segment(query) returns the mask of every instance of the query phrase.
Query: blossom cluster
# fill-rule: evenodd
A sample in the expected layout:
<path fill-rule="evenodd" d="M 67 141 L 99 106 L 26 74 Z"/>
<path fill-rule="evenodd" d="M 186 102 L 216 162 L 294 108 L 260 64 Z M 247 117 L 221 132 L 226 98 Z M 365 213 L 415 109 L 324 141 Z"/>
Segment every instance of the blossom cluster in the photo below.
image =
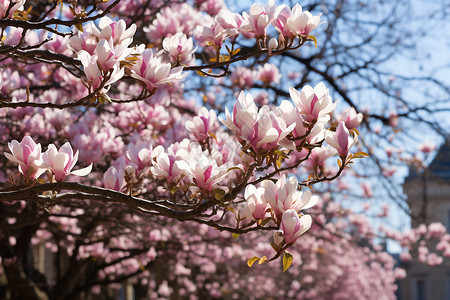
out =
<path fill-rule="evenodd" d="M 110 86 L 122 78 L 125 74 L 125 68 L 129 69 L 131 76 L 141 81 L 149 92 L 154 93 L 157 87 L 164 84 L 178 82 L 185 78 L 187 74 L 181 74 L 182 66 L 172 69 L 170 62 L 166 62 L 162 59 L 161 54 L 154 54 L 154 50 L 148 49 L 143 45 L 131 47 L 136 29 L 135 23 L 127 28 L 124 20 L 114 21 L 107 17 L 102 17 L 97 26 L 94 22 L 88 23 L 69 40 L 71 48 L 76 52 L 78 57 L 82 63 L 87 81 L 85 83 L 90 92 L 97 91 L 105 100 L 110 98 L 106 95 Z M 192 41 L 182 37 L 178 37 L 178 42 L 173 39 L 166 41 L 165 47 L 175 61 L 179 63 L 192 60 L 192 53 L 196 50 L 192 48 Z M 185 44 L 191 44 L 189 49 L 179 47 L 180 43 Z"/>
<path fill-rule="evenodd" d="M 54 144 L 50 144 L 46 152 L 42 153 L 42 149 L 40 143 L 36 144 L 31 137 L 25 136 L 20 143 L 16 139 L 7 144 L 11 152 L 12 153 L 4 153 L 8 160 L 18 164 L 19 171 L 26 180 L 33 180 L 38 178 L 47 170 L 51 171 L 52 175 L 56 181 L 62 181 L 69 175 L 84 176 L 90 173 L 92 169 L 92 164 L 87 167 L 73 171 L 72 170 L 78 160 L 78 151 L 76 151 L 74 155 L 71 145 L 67 142 L 58 150 Z"/>
<path fill-rule="evenodd" d="M 296 37 L 307 38 L 311 31 L 315 29 L 320 23 L 320 15 L 314 16 L 309 11 L 303 11 L 301 6 L 297 4 L 291 9 L 285 5 L 276 6 L 273 0 L 265 5 L 258 3 L 253 4 L 248 12 L 238 13 L 234 13 L 225 8 L 220 10 L 210 24 L 205 26 L 200 25 L 196 27 L 197 33 L 197 40 L 201 43 L 213 46 L 218 50 L 226 39 L 230 37 L 234 39 L 239 35 L 249 38 L 254 38 L 264 42 L 266 39 L 269 25 L 272 24 L 279 33 L 278 42 L 275 38 L 270 40 L 269 45 L 270 51 L 281 46 L 290 46 Z"/>

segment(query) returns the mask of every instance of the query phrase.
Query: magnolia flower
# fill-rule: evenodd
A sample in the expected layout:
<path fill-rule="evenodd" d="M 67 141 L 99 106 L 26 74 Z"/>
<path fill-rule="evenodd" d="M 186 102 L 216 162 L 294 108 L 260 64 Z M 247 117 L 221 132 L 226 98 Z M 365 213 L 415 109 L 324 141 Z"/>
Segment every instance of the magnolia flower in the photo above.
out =
<path fill-rule="evenodd" d="M 104 72 L 108 72 L 109 70 L 114 68 L 115 66 L 120 67 L 119 65 L 121 61 L 125 60 L 126 57 L 131 54 L 132 50 L 125 45 L 114 45 L 112 39 L 107 40 L 103 39 L 98 42 L 95 51 L 96 56 L 97 54 L 97 61 L 99 66 Z"/>
<path fill-rule="evenodd" d="M 88 85 L 94 90 L 100 87 L 103 81 L 105 80 L 103 72 L 101 72 L 105 70 L 100 69 L 101 65 L 99 64 L 97 55 L 91 55 L 86 51 L 82 50 L 82 51 L 78 53 L 78 57 L 83 65 Z M 118 64 L 112 64 L 112 68 L 107 70 L 110 72 L 109 79 L 105 82 L 104 87 L 101 92 L 106 93 L 108 89 L 108 86 L 122 78 L 124 74 L 123 68 L 119 68 Z M 107 68 L 111 65 L 106 64 L 106 60 L 102 62 L 104 63 L 103 67 Z"/>
<path fill-rule="evenodd" d="M 36 179 L 46 170 L 41 168 L 42 162 L 41 145 L 35 143 L 31 137 L 25 136 L 20 143 L 16 139 L 7 144 L 12 154 L 4 153 L 7 159 L 11 161 L 19 164 L 18 168 L 20 173 L 22 173 L 25 178 L 32 179 Z"/>
<path fill-rule="evenodd" d="M 243 211 L 242 210 L 241 216 L 247 219 L 252 220 L 260 220 L 265 218 L 269 208 L 267 202 L 263 199 L 264 189 L 263 187 L 256 188 L 254 185 L 248 185 L 245 190 L 244 195 L 245 200 L 247 205 Z"/>
<path fill-rule="evenodd" d="M 298 238 L 301 235 L 305 232 L 311 227 L 312 223 L 312 219 L 310 215 L 304 215 L 301 217 L 299 217 L 297 212 L 293 209 L 289 209 L 283 213 L 281 220 L 280 230 L 282 231 L 286 244 L 294 243 Z"/>
<path fill-rule="evenodd" d="M 183 160 L 178 159 L 174 154 L 168 154 L 164 152 L 164 148 L 161 146 L 157 146 L 152 152 L 153 165 L 150 169 L 152 174 L 157 177 L 161 178 L 165 178 L 169 183 L 175 182 L 175 184 L 190 166 Z"/>
<path fill-rule="evenodd" d="M 302 137 L 304 138 L 293 141 L 285 139 L 279 144 L 291 150 L 293 143 L 297 146 L 301 144 L 305 140 L 309 143 L 315 143 L 322 139 L 324 135 L 324 128 L 326 124 L 330 119 L 329 115 L 327 115 L 317 120 L 317 121 L 312 128 L 308 134 L 307 121 L 305 115 L 301 113 L 300 109 L 298 107 L 294 107 L 291 101 L 283 100 L 280 105 L 278 110 L 276 111 L 281 118 L 286 122 L 286 125 L 290 126 L 291 124 L 295 124 L 295 127 L 292 132 L 293 137 L 296 138 Z"/>
<path fill-rule="evenodd" d="M 71 171 L 78 159 L 78 150 L 74 155 L 70 143 L 67 142 L 58 150 L 54 144 L 50 144 L 47 151 L 42 155 L 43 165 L 41 166 L 51 170 L 55 176 L 55 181 L 61 181 L 65 179 L 67 175 L 72 174 L 78 176 L 84 176 L 90 173 L 92 169 L 92 163 L 87 167 L 75 171 Z"/>
<path fill-rule="evenodd" d="M 352 138 L 344 122 L 341 121 L 337 127 L 336 132 L 326 131 L 325 134 L 325 139 L 328 145 L 329 145 L 336 149 L 340 157 L 345 158 L 347 155 L 351 147 L 357 142 L 358 138 L 356 135 Z"/>
<path fill-rule="evenodd" d="M 257 121 L 252 125 L 244 124 L 241 131 L 242 137 L 253 148 L 256 153 L 263 149 L 268 151 L 275 150 L 279 145 L 279 141 L 285 138 L 294 128 L 295 124 L 287 126 L 283 119 L 270 110 L 268 106 L 264 106 L 259 112 Z"/>
<path fill-rule="evenodd" d="M 318 196 L 313 196 L 309 190 L 304 193 L 297 190 L 298 186 L 298 181 L 294 176 L 287 179 L 284 173 L 276 183 L 268 180 L 263 182 L 264 193 L 263 198 L 271 207 L 278 219 L 286 211 L 290 209 L 297 211 L 303 209 L 307 209 L 315 205 L 318 201 Z"/>
<path fill-rule="evenodd" d="M 131 67 L 131 76 L 143 82 L 146 86 L 149 91 L 153 91 L 160 85 L 168 83 L 170 84 L 175 82 L 180 81 L 185 78 L 188 74 L 181 74 L 183 67 L 178 67 L 171 69 L 170 63 L 164 63 L 157 57 L 153 55 L 153 50 L 148 48 L 144 50 L 143 44 L 138 49 L 141 55 L 140 59 Z"/>
<path fill-rule="evenodd" d="M 304 114 L 309 122 L 311 122 L 328 114 L 335 109 L 336 103 L 337 102 L 333 103 L 328 90 L 322 82 L 321 82 L 313 88 L 308 85 L 302 88 L 301 92 L 299 92 L 293 87 L 289 87 L 290 95 L 295 104 L 300 108 L 302 114 Z"/>
<path fill-rule="evenodd" d="M 232 117 L 226 107 L 225 111 L 226 119 L 219 118 L 221 122 L 230 129 L 239 137 L 241 132 L 242 127 L 246 124 L 247 126 L 251 126 L 256 122 L 258 113 L 258 109 L 251 94 L 246 95 L 242 90 L 233 108 Z"/>
<path fill-rule="evenodd" d="M 193 156 L 188 162 L 189 167 L 187 171 L 192 175 L 193 181 L 197 187 L 204 190 L 211 191 L 218 183 L 224 179 L 227 173 L 227 169 L 226 165 L 218 166 L 216 160 L 203 155 L 199 158 Z"/>
<path fill-rule="evenodd" d="M 171 58 L 171 61 L 181 65 L 188 65 L 192 63 L 194 57 L 193 54 L 198 47 L 193 48 L 193 42 L 192 38 L 187 39 L 189 38 L 183 33 L 180 32 L 172 36 L 165 38 L 162 43 L 163 47 L 169 54 Z"/>
<path fill-rule="evenodd" d="M 291 16 L 287 20 L 287 24 L 292 34 L 296 36 L 307 37 L 311 31 L 315 29 L 320 23 L 320 15 L 314 16 L 308 11 L 302 11 L 302 7 L 297 3 L 292 9 Z"/>
<path fill-rule="evenodd" d="M 243 25 L 244 21 L 243 17 L 240 14 L 231 12 L 227 9 L 221 9 L 218 13 L 215 19 L 215 20 L 221 27 L 225 29 L 230 36 L 238 34 L 242 25 Z"/>
<path fill-rule="evenodd" d="M 152 166 L 152 146 L 146 143 L 140 143 L 136 145 L 134 144 L 130 144 L 128 145 L 128 149 L 126 153 L 127 158 L 132 162 L 136 164 L 137 168 L 139 171 L 143 169 L 148 166 Z"/>
<path fill-rule="evenodd" d="M 191 132 L 199 142 L 203 141 L 218 127 L 217 120 L 217 116 L 214 110 L 208 111 L 207 107 L 202 107 L 199 113 L 199 116 L 194 117 L 192 121 L 188 120 L 185 125 L 187 130 Z"/>
<path fill-rule="evenodd" d="M 108 170 L 104 173 L 103 180 L 103 184 L 105 188 L 110 189 L 117 191 L 120 191 L 125 187 L 126 183 L 124 177 L 124 171 L 122 170 L 118 171 L 115 167 L 112 166 L 108 168 Z"/>
<path fill-rule="evenodd" d="M 349 129 L 353 129 L 358 127 L 361 123 L 363 119 L 363 114 L 361 113 L 357 113 L 355 109 L 353 107 L 349 107 L 343 111 L 335 118 L 340 122 L 341 121 L 345 122 L 346 127 Z"/>
<path fill-rule="evenodd" d="M 281 76 L 278 69 L 275 65 L 268 63 L 267 63 L 262 66 L 259 67 L 257 71 L 257 76 L 258 80 L 261 80 L 264 84 L 268 85 L 272 84 L 276 84 L 280 82 Z"/>
<path fill-rule="evenodd" d="M 136 30 L 136 24 L 132 24 L 127 30 L 125 20 L 113 21 L 108 17 L 105 16 L 100 19 L 99 24 L 100 29 L 99 31 L 95 25 L 92 28 L 92 34 L 98 38 L 107 40 L 112 39 L 114 45 L 125 45 L 127 48 L 131 43 Z"/>
<path fill-rule="evenodd" d="M 227 31 L 218 24 L 216 23 L 211 24 L 213 25 L 208 26 L 204 26 L 198 25 L 196 28 L 196 40 L 201 43 L 204 43 L 217 47 L 219 50 L 223 42 L 229 35 Z"/>
<path fill-rule="evenodd" d="M 69 43 L 70 47 L 76 52 L 79 52 L 83 50 L 87 51 L 89 54 L 93 55 L 97 44 L 97 40 L 95 36 L 94 37 L 92 33 L 95 26 L 95 24 L 91 22 L 83 26 L 83 30 L 82 32 L 78 31 L 78 34 L 71 37 L 70 36 Z"/>
<path fill-rule="evenodd" d="M 269 24 L 273 18 L 275 8 L 274 1 L 270 1 L 267 5 L 257 4 L 256 3 L 252 5 L 248 13 L 244 12 L 243 15 L 246 24 L 242 26 L 242 30 L 253 33 L 256 37 L 260 38 L 266 36 L 266 29 Z"/>
<path fill-rule="evenodd" d="M 15 3 L 11 8 L 7 17 L 10 18 L 12 17 L 15 11 L 19 10 L 23 10 L 24 8 L 23 6 L 26 0 L 12 0 L 14 1 L 6 0 L 0 0 L 0 18 L 6 17 L 5 16 L 5 15 L 11 3 Z"/>

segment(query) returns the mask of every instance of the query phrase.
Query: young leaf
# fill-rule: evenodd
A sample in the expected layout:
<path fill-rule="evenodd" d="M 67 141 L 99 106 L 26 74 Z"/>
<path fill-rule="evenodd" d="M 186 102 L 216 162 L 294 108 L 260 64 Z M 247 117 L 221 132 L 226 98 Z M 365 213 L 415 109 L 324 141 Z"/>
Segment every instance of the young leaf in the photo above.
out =
<path fill-rule="evenodd" d="M 234 239 L 236 239 L 241 235 L 237 233 L 233 233 L 232 235 Z"/>
<path fill-rule="evenodd" d="M 249 267 L 253 267 L 252 266 L 256 261 L 260 259 L 260 258 L 255 256 L 255 257 L 250 258 L 247 262 L 247 264 Z"/>
<path fill-rule="evenodd" d="M 266 256 L 262 256 L 264 257 L 260 258 L 258 264 L 262 264 L 268 262 L 268 260 Z"/>
<path fill-rule="evenodd" d="M 293 257 L 291 253 L 287 251 L 285 251 L 283 258 L 283 273 L 289 268 L 292 263 L 293 259 Z"/>

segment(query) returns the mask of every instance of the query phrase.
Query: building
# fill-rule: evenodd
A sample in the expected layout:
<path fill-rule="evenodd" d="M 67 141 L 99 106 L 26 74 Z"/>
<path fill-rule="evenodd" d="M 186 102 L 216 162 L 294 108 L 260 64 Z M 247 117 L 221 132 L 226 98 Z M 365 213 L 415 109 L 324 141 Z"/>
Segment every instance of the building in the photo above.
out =
<path fill-rule="evenodd" d="M 408 198 L 408 203 L 411 210 L 411 226 L 414 228 L 422 224 L 429 224 L 435 222 L 440 222 L 446 226 L 449 233 L 450 231 L 450 139 L 448 139 L 440 148 L 435 157 L 426 170 L 418 172 L 411 169 L 410 174 L 406 179 L 403 187 L 404 191 Z M 445 259 L 443 264 L 438 266 L 427 266 L 417 261 L 417 255 L 413 255 L 413 261 L 403 265 L 407 273 L 407 277 L 400 282 L 399 291 L 399 299 L 406 300 L 450 300 L 450 259 Z M 428 245 L 431 250 L 436 245 Z"/>

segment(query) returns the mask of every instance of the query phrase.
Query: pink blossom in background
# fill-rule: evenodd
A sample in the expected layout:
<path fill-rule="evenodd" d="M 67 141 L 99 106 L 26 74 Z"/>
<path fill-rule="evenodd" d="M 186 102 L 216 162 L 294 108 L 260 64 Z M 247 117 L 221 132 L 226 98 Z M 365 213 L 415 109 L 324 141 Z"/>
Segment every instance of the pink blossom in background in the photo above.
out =
<path fill-rule="evenodd" d="M 277 84 L 279 83 L 282 76 L 281 75 L 278 69 L 275 65 L 268 63 L 267 63 L 262 66 L 259 67 L 257 71 L 257 79 L 263 82 L 263 84 L 270 85 Z"/>
<path fill-rule="evenodd" d="M 426 153 L 430 153 L 436 150 L 436 144 L 432 142 L 428 141 L 425 141 L 419 145 L 418 148 L 421 152 Z"/>
<path fill-rule="evenodd" d="M 359 127 L 363 119 L 363 114 L 361 113 L 357 113 L 355 109 L 353 107 L 349 107 L 336 116 L 337 121 L 340 122 L 345 122 L 346 127 L 350 130 Z"/>

